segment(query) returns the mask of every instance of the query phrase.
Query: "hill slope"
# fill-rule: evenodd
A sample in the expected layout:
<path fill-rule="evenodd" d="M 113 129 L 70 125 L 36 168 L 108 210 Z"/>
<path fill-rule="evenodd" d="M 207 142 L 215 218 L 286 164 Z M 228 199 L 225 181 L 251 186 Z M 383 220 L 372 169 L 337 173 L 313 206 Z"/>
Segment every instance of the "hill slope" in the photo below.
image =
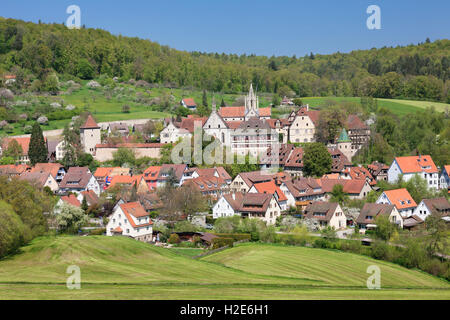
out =
<path fill-rule="evenodd" d="M 261 245 L 244 245 L 205 257 L 201 260 L 196 260 L 177 254 L 173 251 L 155 247 L 126 238 L 97 236 L 93 237 L 61 237 L 36 239 L 19 254 L 0 261 L 0 299 L 48 299 L 240 299 L 359 299 L 363 298 L 396 299 L 414 298 L 433 299 L 450 299 L 450 285 L 446 282 L 420 272 L 406 269 L 360 256 L 343 253 L 339 254 L 325 250 Z M 383 290 L 367 290 L 365 268 L 371 264 L 381 265 Z M 81 270 L 81 290 L 68 290 L 65 284 L 67 277 L 66 270 L 69 265 L 78 265 Z"/>
<path fill-rule="evenodd" d="M 248 55 L 221 54 L 179 51 L 147 40 L 113 35 L 103 30 L 91 29 L 70 30 L 61 24 L 37 24 L 0 17 L 0 71 L 11 71 L 18 74 L 19 78 L 31 80 L 38 78 L 42 83 L 36 84 L 34 89 L 46 91 L 53 83 L 46 78 L 53 71 L 61 75 L 78 77 L 82 79 L 91 79 L 103 74 L 121 77 L 126 80 L 132 79 L 181 87 L 195 87 L 217 92 L 236 93 L 245 91 L 251 81 L 259 92 L 277 92 L 282 96 L 292 91 L 299 96 L 354 96 L 371 95 L 384 98 L 406 97 L 421 100 L 450 101 L 450 93 L 445 83 L 450 77 L 450 41 L 445 39 L 433 42 L 401 47 L 354 51 L 348 54 L 314 55 L 303 57 L 271 57 Z"/>

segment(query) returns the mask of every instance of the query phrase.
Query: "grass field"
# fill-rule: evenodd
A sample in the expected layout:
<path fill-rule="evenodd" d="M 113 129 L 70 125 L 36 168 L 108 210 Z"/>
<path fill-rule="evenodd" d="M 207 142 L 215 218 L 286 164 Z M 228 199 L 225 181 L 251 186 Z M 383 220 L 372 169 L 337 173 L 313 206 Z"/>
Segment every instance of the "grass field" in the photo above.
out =
<path fill-rule="evenodd" d="M 0 299 L 450 299 L 450 286 L 448 282 L 415 270 L 409 270 L 396 265 L 371 259 L 363 256 L 318 249 L 257 244 L 244 244 L 197 260 L 173 250 L 155 247 L 126 238 L 116 237 L 91 236 L 87 237 L 48 237 L 36 239 L 29 245 L 22 248 L 22 253 L 0 260 Z M 373 264 L 380 266 L 382 290 L 367 290 L 366 285 L 366 267 Z M 69 265 L 78 265 L 81 271 L 81 290 L 68 290 L 65 285 L 67 277 L 66 270 Z"/>
<path fill-rule="evenodd" d="M 400 116 L 419 111 L 432 106 L 439 112 L 443 112 L 447 109 L 450 109 L 450 105 L 449 104 L 433 102 L 423 101 L 404 100 L 396 99 L 378 99 L 378 106 L 385 108 L 391 111 L 395 114 Z M 332 100 L 338 102 L 342 102 L 347 101 L 351 102 L 360 103 L 360 97 L 308 97 L 306 98 L 302 98 L 302 102 L 309 105 L 314 108 L 320 107 L 322 105 L 328 100 Z"/>
<path fill-rule="evenodd" d="M 156 98 L 171 97 L 170 106 L 178 106 L 181 99 L 189 97 L 194 99 L 199 106 L 202 102 L 202 90 L 158 88 L 142 88 L 127 84 L 121 84 L 114 90 L 102 88 L 90 89 L 86 87 L 87 81 L 83 81 L 81 88 L 77 89 L 73 92 L 65 91 L 59 96 L 33 96 L 33 100 L 40 100 L 43 105 L 49 105 L 53 102 L 61 103 L 65 106 L 72 104 L 78 108 L 78 112 L 85 111 L 90 111 L 99 122 L 103 122 L 136 119 L 159 119 L 172 116 L 173 109 L 165 109 L 163 113 L 159 105 L 146 105 L 143 101 Z M 439 111 L 443 112 L 450 108 L 449 104 L 421 101 L 386 99 L 378 99 L 379 107 L 385 107 L 400 116 L 419 111 L 432 105 Z M 319 109 L 329 100 L 340 102 L 350 101 L 348 102 L 360 103 L 360 97 L 307 97 L 302 99 L 303 103 L 308 104 L 314 109 Z M 222 98 L 227 105 L 232 105 L 236 98 L 241 97 L 246 93 L 233 94 L 207 93 L 209 109 L 211 107 L 213 95 L 219 108 Z M 71 121 L 71 116 L 63 120 L 50 120 L 48 125 L 43 126 L 43 130 L 61 129 Z M 13 129 L 7 134 L 12 135 L 23 134 L 25 125 L 33 125 L 34 119 L 13 124 Z M 266 93 L 258 93 L 259 97 L 260 107 L 266 107 L 270 105 L 272 100 L 272 94 Z M 283 117 L 287 111 L 282 108 L 273 108 L 273 117 Z M 30 113 L 35 107 L 24 107 L 16 106 L 16 113 L 20 114 L 26 112 Z M 30 95 L 16 96 L 16 100 L 30 100 Z M 130 108 L 130 112 L 126 113 L 122 112 L 122 107 L 127 104 Z"/>

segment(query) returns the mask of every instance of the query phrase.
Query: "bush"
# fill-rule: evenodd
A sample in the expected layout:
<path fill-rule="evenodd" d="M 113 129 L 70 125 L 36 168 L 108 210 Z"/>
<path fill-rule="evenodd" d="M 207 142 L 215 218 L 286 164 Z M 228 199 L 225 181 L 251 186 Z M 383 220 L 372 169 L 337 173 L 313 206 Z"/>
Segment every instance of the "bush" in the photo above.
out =
<path fill-rule="evenodd" d="M 252 232 L 251 233 L 251 241 L 256 242 L 260 240 L 259 233 L 256 231 Z"/>
<path fill-rule="evenodd" d="M 220 238 L 214 238 L 212 242 L 213 245 L 213 249 L 215 249 L 227 246 L 231 248 L 232 247 L 233 247 L 234 240 L 231 238 L 224 238 L 218 237 Z"/>
<path fill-rule="evenodd" d="M 246 233 L 212 233 L 215 235 L 219 237 L 226 238 L 232 238 L 234 241 L 251 240 L 251 235 Z"/>
<path fill-rule="evenodd" d="M 391 256 L 390 255 L 390 249 L 389 245 L 383 242 L 382 242 L 376 241 L 378 242 L 373 243 L 371 247 L 371 256 L 376 259 L 390 261 Z"/>
<path fill-rule="evenodd" d="M 327 240 L 323 238 L 318 238 L 320 239 L 316 239 L 313 243 L 313 247 L 316 248 L 329 248 L 330 246 L 330 242 Z"/>
<path fill-rule="evenodd" d="M 89 234 L 92 235 L 104 235 L 106 232 L 106 228 L 100 228 L 96 229 L 90 230 Z"/>
<path fill-rule="evenodd" d="M 168 241 L 169 244 L 176 244 L 180 243 L 180 239 L 179 237 L 176 233 L 172 233 L 169 238 Z"/>

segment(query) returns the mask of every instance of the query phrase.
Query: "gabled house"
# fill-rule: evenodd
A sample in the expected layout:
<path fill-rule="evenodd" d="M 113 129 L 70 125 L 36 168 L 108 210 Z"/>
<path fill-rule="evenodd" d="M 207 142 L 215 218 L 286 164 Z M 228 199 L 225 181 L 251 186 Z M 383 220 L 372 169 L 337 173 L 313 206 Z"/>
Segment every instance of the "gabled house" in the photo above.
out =
<path fill-rule="evenodd" d="M 275 224 L 276 220 L 281 214 L 281 209 L 274 195 L 265 193 L 249 193 L 233 192 L 233 193 L 222 195 L 213 207 L 213 218 L 227 217 L 231 216 L 238 215 L 244 218 L 256 218 L 265 222 L 266 224 L 271 225 Z"/>
<path fill-rule="evenodd" d="M 330 227 L 337 230 L 345 228 L 347 221 L 346 217 L 338 203 L 322 202 L 313 202 L 306 207 L 304 214 L 304 218 L 316 220 L 319 224 L 320 228 Z"/>
<path fill-rule="evenodd" d="M 63 179 L 66 173 L 65 169 L 61 164 L 57 163 L 36 163 L 34 167 L 29 171 L 32 173 L 39 172 L 46 173 L 50 173 L 57 183 L 60 183 Z"/>
<path fill-rule="evenodd" d="M 325 193 L 322 188 L 322 186 L 318 183 L 316 179 L 303 177 L 289 181 L 285 181 L 280 185 L 280 189 L 283 191 L 287 198 L 287 207 L 299 207 L 303 209 L 313 201 L 320 201 L 325 199 Z"/>
<path fill-rule="evenodd" d="M 210 196 L 216 199 L 224 193 L 228 193 L 228 185 L 225 180 L 219 177 L 211 176 L 200 176 L 195 178 L 189 179 L 182 185 L 185 186 L 191 186 L 200 192 L 203 196 Z"/>
<path fill-rule="evenodd" d="M 82 203 L 84 198 L 86 198 L 87 203 L 89 207 L 97 205 L 99 202 L 99 198 L 97 194 L 92 190 L 88 190 L 90 191 L 83 191 L 77 195 L 77 199 L 80 203 L 80 204 Z"/>
<path fill-rule="evenodd" d="M 315 142 L 315 136 L 316 128 L 319 122 L 320 111 L 313 110 L 309 110 L 309 106 L 302 106 L 296 113 L 292 113 L 289 118 L 291 120 L 291 124 L 289 128 L 289 141 L 293 143 L 306 142 Z"/>
<path fill-rule="evenodd" d="M 119 235 L 127 236 L 143 242 L 148 242 L 152 241 L 153 223 L 150 217 L 150 215 L 139 202 L 131 202 L 120 204 L 109 217 L 109 221 L 106 227 L 106 236 Z"/>
<path fill-rule="evenodd" d="M 81 203 L 77 198 L 77 196 L 73 194 L 68 194 L 70 195 L 60 197 L 60 198 L 54 207 L 53 212 L 55 215 L 60 214 L 61 210 L 61 206 L 65 203 L 65 204 L 73 206 L 79 208 L 81 207 Z"/>
<path fill-rule="evenodd" d="M 450 215 L 450 202 L 444 197 L 439 198 L 431 199 L 423 199 L 416 208 L 414 212 L 414 215 L 418 216 L 421 220 L 425 221 L 427 217 L 433 213 L 439 214 L 440 216 L 445 217 Z"/>
<path fill-rule="evenodd" d="M 264 193 L 274 195 L 279 204 L 282 211 L 286 211 L 288 208 L 287 204 L 288 200 L 287 198 L 281 189 L 277 186 L 273 180 L 272 181 L 257 183 L 252 186 L 248 192 L 251 193 Z"/>
<path fill-rule="evenodd" d="M 231 184 L 231 190 L 234 192 L 244 192 L 244 193 L 248 192 L 255 182 L 256 183 L 267 182 L 273 180 L 274 174 L 267 173 L 260 171 L 255 171 L 251 172 L 242 172 L 237 175 Z"/>
<path fill-rule="evenodd" d="M 242 202 L 239 208 L 240 215 L 244 218 L 255 218 L 259 219 L 263 221 L 268 225 L 274 225 L 278 217 L 281 216 L 281 209 L 279 204 L 274 195 L 270 194 L 262 193 L 246 193 L 243 198 Z"/>
<path fill-rule="evenodd" d="M 440 177 L 440 183 L 439 188 L 442 189 L 448 189 L 450 194 L 450 165 L 445 165 L 442 170 Z"/>
<path fill-rule="evenodd" d="M 375 221 L 378 216 L 381 215 L 387 216 L 392 223 L 397 225 L 401 228 L 403 228 L 403 220 L 397 209 L 394 205 L 387 204 L 369 203 L 365 203 L 361 210 L 356 222 L 360 229 L 364 229 L 363 230 L 376 228 L 376 223 Z"/>
<path fill-rule="evenodd" d="M 41 188 L 48 187 L 49 187 L 52 192 L 56 193 L 59 189 L 58 183 L 52 175 L 52 174 L 48 172 L 44 172 L 36 171 L 34 172 L 25 172 L 21 174 L 21 175 L 17 177 L 21 180 L 26 180 L 36 185 Z"/>
<path fill-rule="evenodd" d="M 193 98 L 185 98 L 181 100 L 180 104 L 184 107 L 190 110 L 196 110 L 197 106 Z"/>
<path fill-rule="evenodd" d="M 409 181 L 414 175 L 418 175 L 426 180 L 429 188 L 438 189 L 439 183 L 439 173 L 437 168 L 432 159 L 429 155 L 421 155 L 417 156 L 396 157 L 390 167 L 388 171 L 388 183 L 396 183 L 401 175 L 403 176 L 403 181 Z"/>
<path fill-rule="evenodd" d="M 143 172 L 143 176 L 148 186 L 149 190 L 155 190 L 157 187 L 157 182 L 160 170 L 161 170 L 161 166 L 150 166 Z"/>
<path fill-rule="evenodd" d="M 131 173 L 131 169 L 129 168 L 115 167 L 98 167 L 95 172 L 94 175 L 99 184 L 102 189 L 106 189 L 109 185 L 113 177 L 119 175 L 130 175 Z"/>
<path fill-rule="evenodd" d="M 130 188 L 130 189 L 135 185 L 136 185 L 137 193 L 140 194 L 145 193 L 150 191 L 148 186 L 142 175 L 128 176 L 130 175 L 119 175 L 112 177 L 112 178 L 108 188 L 113 188 L 116 186 L 126 186 Z"/>
<path fill-rule="evenodd" d="M 343 191 L 348 195 L 350 199 L 361 199 L 365 198 L 372 189 L 367 180 L 363 179 L 364 180 L 358 180 L 350 179 L 352 180 L 340 179 L 333 179 L 323 178 L 317 180 L 322 187 L 323 192 L 326 194 L 324 199 L 330 199 L 332 190 L 333 190 L 334 186 L 339 184 L 343 186 Z"/>
<path fill-rule="evenodd" d="M 20 175 L 29 169 L 28 165 L 22 164 L 18 164 L 20 165 L 0 165 L 0 175 L 2 175 L 10 177 L 16 177 Z"/>
<path fill-rule="evenodd" d="M 114 134 L 118 136 L 123 136 L 125 137 L 129 135 L 130 133 L 129 127 L 127 123 L 117 122 L 113 122 L 115 123 L 110 123 L 108 127 L 108 135 L 110 135 Z"/>
<path fill-rule="evenodd" d="M 70 167 L 68 171 L 59 185 L 60 193 L 69 193 L 67 192 L 79 193 L 83 191 L 93 190 L 97 195 L 100 195 L 100 186 L 98 182 L 94 176 L 87 167 Z"/>
<path fill-rule="evenodd" d="M 388 179 L 388 174 L 389 166 L 385 165 L 385 164 L 375 161 L 368 165 L 368 169 L 369 173 L 373 176 L 376 181 L 387 181 Z"/>
<path fill-rule="evenodd" d="M 173 174 L 174 180 L 174 182 L 176 186 L 180 186 L 182 184 L 182 180 L 184 175 L 184 173 L 187 169 L 187 165 L 185 164 L 163 164 L 159 172 L 157 180 L 157 187 L 160 187 L 164 185 L 171 174 Z"/>
<path fill-rule="evenodd" d="M 375 180 L 369 171 L 369 170 L 362 166 L 358 166 L 354 167 L 351 167 L 344 170 L 339 176 L 343 179 L 366 180 L 369 184 L 371 186 L 375 186 L 377 183 L 376 178 Z"/>
<path fill-rule="evenodd" d="M 212 209 L 213 214 L 213 218 L 215 219 L 223 217 L 228 217 L 236 215 L 240 215 L 239 210 L 241 204 L 244 197 L 244 193 L 238 192 L 231 193 L 222 195 L 219 199 L 214 205 Z"/>
<path fill-rule="evenodd" d="M 417 205 L 416 203 L 407 190 L 404 188 L 402 189 L 388 190 L 383 192 L 379 197 L 375 203 L 381 203 L 394 205 L 397 209 L 402 217 L 402 218 L 406 218 L 412 216 Z"/>

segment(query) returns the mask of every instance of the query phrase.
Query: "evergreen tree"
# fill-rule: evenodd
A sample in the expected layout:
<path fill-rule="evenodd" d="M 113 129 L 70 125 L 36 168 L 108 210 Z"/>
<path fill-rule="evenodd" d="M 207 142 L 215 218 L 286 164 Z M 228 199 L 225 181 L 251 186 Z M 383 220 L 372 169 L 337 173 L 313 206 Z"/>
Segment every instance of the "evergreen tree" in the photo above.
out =
<path fill-rule="evenodd" d="M 206 90 L 203 90 L 202 104 L 205 108 L 206 107 L 208 106 L 207 97 Z"/>
<path fill-rule="evenodd" d="M 222 107 L 226 107 L 226 105 L 223 98 L 222 99 L 220 107 L 221 106 Z"/>
<path fill-rule="evenodd" d="M 28 155 L 31 163 L 33 165 L 37 163 L 43 163 L 47 162 L 48 153 L 48 149 L 41 129 L 39 123 L 35 122 L 32 129 L 31 137 L 29 145 Z"/>
<path fill-rule="evenodd" d="M 133 202 L 138 201 L 137 188 L 137 182 L 135 182 L 132 187 L 131 192 L 130 198 L 130 202 Z"/>
<path fill-rule="evenodd" d="M 87 202 L 86 196 L 84 196 L 81 204 L 81 209 L 86 213 L 89 207 L 88 203 Z"/>

